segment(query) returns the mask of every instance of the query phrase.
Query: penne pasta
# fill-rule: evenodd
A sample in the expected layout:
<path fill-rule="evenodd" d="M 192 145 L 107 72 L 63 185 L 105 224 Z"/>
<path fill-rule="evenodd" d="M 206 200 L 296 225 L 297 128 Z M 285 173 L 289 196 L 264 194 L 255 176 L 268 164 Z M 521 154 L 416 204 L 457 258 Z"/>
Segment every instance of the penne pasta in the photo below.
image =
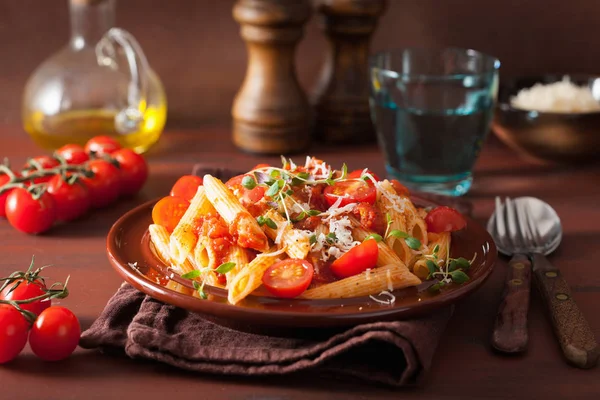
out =
<path fill-rule="evenodd" d="M 198 218 L 211 212 L 215 212 L 214 208 L 206 196 L 204 187 L 200 186 L 196 194 L 190 203 L 189 207 L 184 214 L 171 235 L 170 240 L 170 250 L 172 258 L 178 263 L 183 262 L 193 250 L 196 244 L 198 237 L 195 231 L 195 223 Z"/>
<path fill-rule="evenodd" d="M 170 237 L 168 231 L 162 226 L 154 224 L 150 224 L 149 229 L 150 237 L 158 256 L 165 262 L 165 264 L 173 267 L 181 274 L 183 274 L 195 270 L 191 263 L 187 259 L 180 263 L 178 263 L 171 257 L 169 242 Z"/>
<path fill-rule="evenodd" d="M 265 217 L 269 218 L 276 223 L 278 229 L 269 228 L 267 225 L 262 225 L 265 232 L 270 239 L 274 240 L 279 249 L 284 247 L 286 248 L 286 252 L 291 258 L 304 259 L 310 250 L 310 245 L 308 235 L 297 229 L 293 229 L 289 223 L 275 210 L 270 210 L 265 213 Z"/>
<path fill-rule="evenodd" d="M 230 232 L 236 232 L 238 244 L 243 247 L 265 252 L 269 247 L 268 240 L 265 234 L 252 215 L 241 205 L 239 201 L 227 187 L 219 180 L 209 175 L 204 175 L 204 185 L 207 197 L 217 211 L 221 216 L 230 226 Z"/>
<path fill-rule="evenodd" d="M 240 246 L 234 245 L 231 249 L 226 260 L 228 262 L 232 262 L 236 264 L 233 269 L 226 273 L 228 283 L 226 287 L 230 287 L 230 282 L 234 281 L 236 276 L 245 268 L 246 268 L 249 262 L 248 254 L 246 250 Z"/>
<path fill-rule="evenodd" d="M 344 298 L 364 296 L 372 294 L 377 294 L 383 291 L 390 291 L 420 284 L 422 282 L 408 270 L 404 265 L 400 266 L 392 264 L 366 271 L 358 275 L 353 276 L 331 283 L 325 284 L 314 289 L 310 289 L 303 293 L 302 297 L 308 299 Z"/>

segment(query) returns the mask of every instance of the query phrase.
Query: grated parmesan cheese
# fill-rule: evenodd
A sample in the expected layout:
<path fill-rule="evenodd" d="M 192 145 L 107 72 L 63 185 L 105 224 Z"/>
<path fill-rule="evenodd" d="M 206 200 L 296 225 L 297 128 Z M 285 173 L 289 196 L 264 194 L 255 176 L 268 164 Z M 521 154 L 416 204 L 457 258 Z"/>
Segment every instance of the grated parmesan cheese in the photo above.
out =
<path fill-rule="evenodd" d="M 279 225 L 278 228 L 276 237 L 274 241 L 275 244 L 279 245 L 280 243 L 286 228 L 289 224 L 289 222 L 287 221 L 285 221 Z"/>
<path fill-rule="evenodd" d="M 393 291 L 393 286 L 391 278 L 391 271 L 388 269 L 386 272 L 387 287 L 390 292 Z"/>
<path fill-rule="evenodd" d="M 372 300 L 376 302 L 381 304 L 390 305 L 394 303 L 396 298 L 395 297 L 391 292 L 387 291 L 381 291 L 378 296 L 386 296 L 389 298 L 386 300 L 379 299 L 372 295 L 369 296 Z"/>

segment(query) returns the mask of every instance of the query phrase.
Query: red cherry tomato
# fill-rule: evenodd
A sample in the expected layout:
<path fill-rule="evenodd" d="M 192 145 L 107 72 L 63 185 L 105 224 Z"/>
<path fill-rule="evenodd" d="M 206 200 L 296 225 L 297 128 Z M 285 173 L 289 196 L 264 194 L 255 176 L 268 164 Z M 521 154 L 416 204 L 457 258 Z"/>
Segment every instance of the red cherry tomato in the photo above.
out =
<path fill-rule="evenodd" d="M 351 203 L 358 203 L 365 202 L 370 204 L 374 204 L 376 200 L 377 191 L 372 181 L 370 184 L 360 179 L 356 180 L 345 180 L 337 182 L 334 185 L 326 187 L 323 192 L 326 200 L 330 207 L 332 205 L 337 201 L 339 197 L 343 197 L 339 207 L 341 207 Z"/>
<path fill-rule="evenodd" d="M 6 215 L 10 224 L 18 230 L 25 233 L 34 234 L 40 233 L 50 229 L 56 218 L 56 208 L 54 200 L 50 194 L 46 192 L 37 200 L 33 198 L 32 194 L 23 188 L 14 188 L 8 196 L 6 202 Z"/>
<path fill-rule="evenodd" d="M 181 197 L 189 201 L 195 196 L 199 186 L 203 185 L 203 181 L 201 177 L 192 175 L 186 175 L 179 178 L 173 186 L 170 193 L 171 196 L 176 196 Z"/>
<path fill-rule="evenodd" d="M 55 201 L 56 205 L 56 219 L 62 221 L 71 221 L 85 214 L 91 208 L 91 200 L 88 188 L 83 182 L 78 181 L 71 184 L 64 180 L 61 175 L 55 175 L 48 183 L 47 191 L 51 194 Z"/>
<path fill-rule="evenodd" d="M 37 280 L 33 282 L 30 282 L 24 279 L 22 279 L 9 284 L 0 294 L 0 299 L 5 300 L 27 300 L 45 294 L 45 286 L 41 281 Z M 38 315 L 51 305 L 51 300 L 47 299 L 42 301 L 38 300 L 33 302 L 20 304 L 21 308 Z"/>
<path fill-rule="evenodd" d="M 64 158 L 68 164 L 75 165 L 79 165 L 84 163 L 89 160 L 89 156 L 80 145 L 74 144 L 68 144 L 56 150 L 56 154 Z"/>
<path fill-rule="evenodd" d="M 13 189 L 10 190 L 1 194 L 0 195 L 0 217 L 6 217 L 5 204 L 6 206 L 6 200 L 8 196 Z M 0 188 L 4 185 L 10 181 L 10 177 L 7 175 L 0 175 Z"/>
<path fill-rule="evenodd" d="M 305 291 L 312 281 L 314 270 L 312 264 L 305 260 L 299 259 L 286 259 L 276 263 L 267 269 L 263 276 L 262 281 L 267 290 L 275 296 L 285 298 L 293 298 L 298 296 Z"/>
<path fill-rule="evenodd" d="M 253 170 L 265 168 L 269 168 L 272 167 L 268 164 L 264 163 L 259 163 L 261 164 L 257 164 L 254 168 L 251 169 Z"/>
<path fill-rule="evenodd" d="M 29 324 L 19 311 L 11 305 L 5 304 L 0 304 L 0 365 L 13 360 L 20 353 L 27 343 Z"/>
<path fill-rule="evenodd" d="M 111 155 L 113 157 L 117 160 L 120 166 L 121 178 L 121 195 L 128 196 L 138 193 L 146 181 L 148 176 L 148 168 L 146 162 L 143 157 L 132 150 L 127 148 L 114 151 Z"/>
<path fill-rule="evenodd" d="M 244 175 L 239 175 L 232 178 L 226 182 L 226 186 L 233 190 L 238 190 L 241 195 L 242 202 L 245 204 L 252 204 L 257 202 L 261 200 L 264 196 L 266 189 L 264 186 L 257 186 L 252 189 L 246 189 L 241 183 L 245 176 L 253 176 L 242 174 Z"/>
<path fill-rule="evenodd" d="M 118 150 L 122 148 L 119 142 L 115 139 L 111 137 L 107 136 L 97 136 L 92 138 L 87 142 L 85 146 L 84 151 L 89 154 L 93 154 L 96 156 L 101 156 L 105 154 L 111 154 Z"/>
<path fill-rule="evenodd" d="M 42 168 L 47 169 L 54 168 L 60 164 L 58 160 L 53 157 L 49 156 L 39 156 L 33 158 L 24 165 L 22 173 L 23 176 L 26 176 L 36 171 L 35 163 L 39 164 Z M 47 182 L 52 178 L 52 175 L 48 175 L 48 176 L 37 178 L 33 180 L 34 185 L 35 184 Z"/>
<path fill-rule="evenodd" d="M 427 224 L 427 228 L 429 232 L 437 233 L 444 232 L 451 232 L 463 229 L 466 225 L 466 219 L 456 210 L 446 206 L 440 206 L 430 211 L 426 216 L 425 221 Z"/>
<path fill-rule="evenodd" d="M 69 309 L 59 306 L 51 306 L 39 315 L 31 329 L 29 340 L 30 347 L 35 354 L 42 359 L 48 361 L 58 361 L 66 358 L 74 351 L 78 344 L 81 331 L 79 322 L 77 318 Z"/>
<path fill-rule="evenodd" d="M 110 162 L 100 159 L 95 159 L 88 162 L 88 167 L 95 175 L 91 178 L 84 177 L 82 179 L 89 191 L 92 207 L 99 208 L 107 206 L 115 202 L 119 196 L 121 188 L 121 174 L 118 168 Z"/>
<path fill-rule="evenodd" d="M 411 195 L 408 189 L 397 180 L 393 179 L 390 182 L 392 186 L 396 192 L 399 196 L 407 197 Z"/>
<path fill-rule="evenodd" d="M 158 201 L 153 208 L 152 215 L 153 222 L 166 228 L 168 232 L 172 232 L 179 222 L 181 218 L 188 208 L 190 204 L 188 201 L 180 197 L 168 196 Z"/>
<path fill-rule="evenodd" d="M 351 172 L 348 174 L 348 178 L 355 179 L 361 178 L 363 174 L 364 169 L 360 169 L 362 170 L 355 170 Z M 367 173 L 371 175 L 377 182 L 381 181 L 381 180 L 378 175 L 371 171 L 371 170 L 367 169 Z M 368 177 L 365 181 L 371 184 L 373 184 L 372 179 L 371 181 Z"/>
<path fill-rule="evenodd" d="M 332 263 L 330 269 L 338 278 L 344 278 L 356 275 L 364 271 L 369 268 L 374 268 L 376 264 L 378 256 L 378 247 L 375 239 L 369 239 L 351 249 L 346 253 Z"/>

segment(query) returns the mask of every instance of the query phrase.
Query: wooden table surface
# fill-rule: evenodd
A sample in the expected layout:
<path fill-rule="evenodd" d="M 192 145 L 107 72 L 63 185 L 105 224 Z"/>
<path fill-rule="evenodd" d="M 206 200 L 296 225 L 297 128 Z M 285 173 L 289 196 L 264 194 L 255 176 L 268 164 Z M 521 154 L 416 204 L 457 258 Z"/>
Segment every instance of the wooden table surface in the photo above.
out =
<path fill-rule="evenodd" d="M 500 258 L 491 277 L 481 289 L 458 305 L 435 356 L 432 370 L 423 387 L 399 391 L 352 381 L 333 381 L 313 375 L 255 378 L 224 377 L 194 374 L 154 363 L 102 355 L 96 352 L 80 349 L 67 361 L 48 364 L 39 360 L 27 349 L 15 362 L 0 367 L 0 399 L 101 399 L 124 398 L 143 394 L 144 399 L 186 398 L 207 399 L 384 399 L 400 398 L 447 399 L 552 399 L 559 398 L 600 399 L 600 369 L 580 370 L 565 365 L 537 293 L 533 291 L 530 313 L 530 346 L 527 354 L 519 357 L 504 357 L 492 352 L 489 345 L 490 332 L 502 288 L 507 259 Z M 0 221 L 0 275 L 28 267 L 31 256 L 35 255 L 39 265 L 52 263 L 51 276 L 60 280 L 70 275 L 70 296 L 61 302 L 77 314 L 84 328 L 89 327 L 122 281 L 111 268 L 106 257 L 105 237 L 112 223 L 127 210 L 148 199 L 165 195 L 178 176 L 190 171 L 192 164 L 199 161 L 238 168 L 248 168 L 265 159 L 237 152 L 230 142 L 229 128 L 222 126 L 188 130 L 172 130 L 165 132 L 159 144 L 147 154 L 151 173 L 145 188 L 137 198 L 97 212 L 82 220 L 62 226 L 43 236 L 29 236 L 16 232 L 4 221 Z M 561 217 L 565 233 L 562 245 L 550 258 L 564 273 L 573 290 L 573 295 L 587 318 L 596 336 L 600 339 L 600 277 L 598 263 L 600 253 L 600 165 L 574 168 L 537 166 L 526 162 L 492 140 L 486 146 L 476 167 L 475 184 L 468 197 L 473 203 L 476 218 L 485 222 L 493 208 L 494 196 L 536 195 L 551 204 Z M 377 173 L 383 174 L 383 161 L 376 145 L 345 149 L 315 148 L 310 153 L 337 165 L 344 161 L 352 168 L 370 167 Z M 40 152 L 18 126 L 0 126 L 0 156 L 8 156 L 16 166 Z"/>

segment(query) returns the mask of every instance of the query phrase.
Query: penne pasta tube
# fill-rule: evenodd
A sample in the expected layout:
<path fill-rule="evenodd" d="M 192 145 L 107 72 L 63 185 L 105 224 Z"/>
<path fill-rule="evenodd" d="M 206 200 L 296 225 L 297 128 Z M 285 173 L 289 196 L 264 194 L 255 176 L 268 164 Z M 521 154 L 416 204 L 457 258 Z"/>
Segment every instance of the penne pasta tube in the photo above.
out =
<path fill-rule="evenodd" d="M 240 246 L 234 245 L 231 249 L 229 253 L 226 261 L 235 263 L 235 267 L 233 269 L 226 273 L 228 285 L 226 286 L 228 287 L 232 286 L 228 282 L 232 282 L 235 278 L 243 269 L 247 267 L 249 260 L 248 254 L 246 250 Z"/>
<path fill-rule="evenodd" d="M 438 260 L 447 261 L 449 254 L 450 244 L 451 240 L 451 236 L 450 232 L 443 232 L 441 233 L 430 233 L 428 234 L 430 242 L 428 246 L 430 255 L 433 254 L 433 250 L 437 244 L 439 248 L 437 252 Z"/>
<path fill-rule="evenodd" d="M 155 224 L 151 224 L 149 227 L 149 231 L 152 243 L 158 255 L 166 265 L 169 265 L 173 267 L 181 274 L 189 272 L 195 269 L 187 259 L 181 263 L 177 263 L 172 257 L 170 252 L 169 239 L 170 239 L 168 231 L 163 226 Z"/>
<path fill-rule="evenodd" d="M 391 229 L 397 229 L 402 231 L 419 240 L 422 245 L 426 246 L 428 242 L 426 225 L 420 213 L 414 205 L 407 197 L 405 201 L 402 201 L 403 213 L 399 213 L 391 203 L 388 197 L 382 196 L 380 200 L 383 209 L 382 213 L 389 213 L 392 218 L 392 226 L 398 221 L 403 221 L 398 227 L 391 227 Z M 385 180 L 380 183 L 381 190 L 385 191 L 388 196 L 393 198 L 394 196 L 398 197 L 389 180 Z M 405 255 L 404 260 L 406 263 L 410 259 L 411 253 L 406 245 L 404 248 Z M 405 218 L 400 218 L 401 214 Z M 405 243 L 401 239 L 400 243 Z"/>
<path fill-rule="evenodd" d="M 228 285 L 228 301 L 232 304 L 236 304 L 250 294 L 262 284 L 262 279 L 263 275 L 268 268 L 279 260 L 278 256 L 283 252 L 280 250 L 273 252 L 260 254 L 236 275 Z"/>
<path fill-rule="evenodd" d="M 383 291 L 390 291 L 406 287 L 418 285 L 422 282 L 415 276 L 402 264 L 403 269 L 397 265 L 388 265 L 363 272 L 363 273 L 305 291 L 301 297 L 308 299 L 345 298 L 365 296 L 379 293 Z"/>
<path fill-rule="evenodd" d="M 198 239 L 197 233 L 195 231 L 195 221 L 201 216 L 216 211 L 206 196 L 204 187 L 200 186 L 196 194 L 190 203 L 189 207 L 182 217 L 178 224 L 171 235 L 170 240 L 170 250 L 172 258 L 178 263 L 182 263 L 193 250 Z"/>
<path fill-rule="evenodd" d="M 376 265 L 379 267 L 386 265 L 393 264 L 400 265 L 406 268 L 404 261 L 388 246 L 386 242 L 382 241 L 377 243 L 379 248 L 377 263 Z M 353 230 L 353 237 L 357 240 L 362 241 L 372 233 L 364 229 L 356 220 L 356 226 Z"/>
<path fill-rule="evenodd" d="M 237 242 L 240 246 L 253 249 L 264 252 L 268 250 L 269 246 L 267 237 L 252 215 L 241 205 L 239 201 L 227 187 L 219 180 L 209 175 L 205 175 L 203 181 L 207 197 L 217 211 L 221 216 L 230 226 L 230 232 L 237 232 Z"/>
<path fill-rule="evenodd" d="M 272 209 L 267 211 L 264 216 L 269 218 L 276 223 L 278 229 L 274 229 L 270 228 L 265 224 L 263 228 L 268 237 L 274 241 L 278 248 L 286 247 L 286 252 L 290 258 L 305 259 L 310 250 L 309 237 L 299 230 L 293 228 L 289 222 L 275 210 Z"/>

